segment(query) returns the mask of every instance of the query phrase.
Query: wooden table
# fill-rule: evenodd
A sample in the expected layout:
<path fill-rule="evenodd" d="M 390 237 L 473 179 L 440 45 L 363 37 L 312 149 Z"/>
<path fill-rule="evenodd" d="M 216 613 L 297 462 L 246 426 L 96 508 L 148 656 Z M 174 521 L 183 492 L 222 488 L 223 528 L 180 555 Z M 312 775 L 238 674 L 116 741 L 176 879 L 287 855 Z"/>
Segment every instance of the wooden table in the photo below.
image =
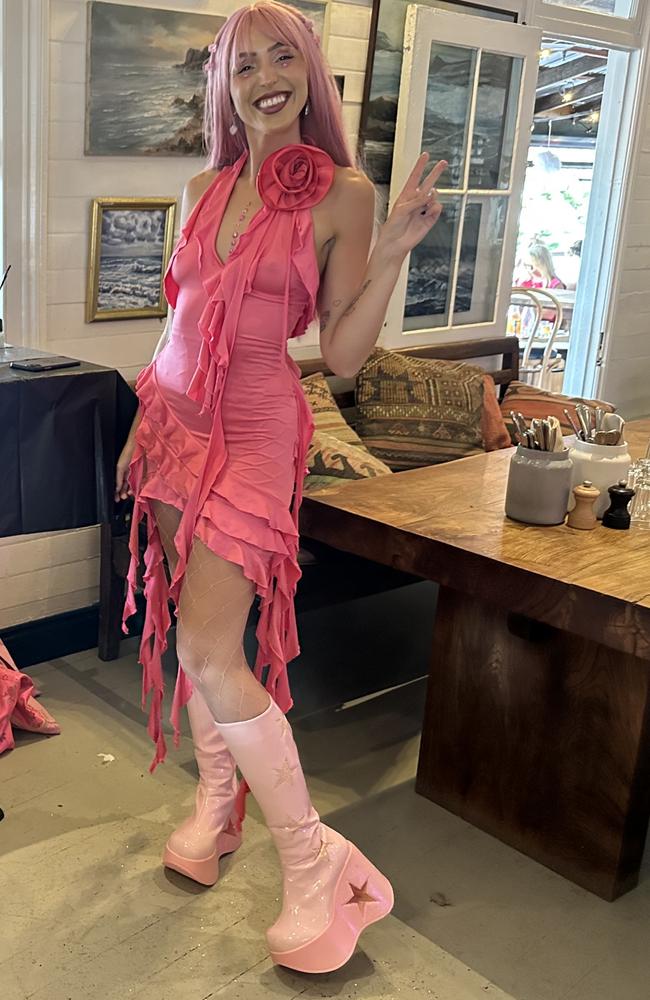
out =
<path fill-rule="evenodd" d="M 417 791 L 605 899 L 611 900 L 636 886 L 650 813 L 650 530 L 634 528 L 624 533 L 601 527 L 584 533 L 564 526 L 539 528 L 510 522 L 504 515 L 504 500 L 511 449 L 432 467 L 345 484 L 333 492 L 303 499 L 300 529 L 305 536 L 441 583 L 416 786 Z M 650 419 L 629 424 L 627 437 L 634 457 L 643 455 L 650 439 Z"/>

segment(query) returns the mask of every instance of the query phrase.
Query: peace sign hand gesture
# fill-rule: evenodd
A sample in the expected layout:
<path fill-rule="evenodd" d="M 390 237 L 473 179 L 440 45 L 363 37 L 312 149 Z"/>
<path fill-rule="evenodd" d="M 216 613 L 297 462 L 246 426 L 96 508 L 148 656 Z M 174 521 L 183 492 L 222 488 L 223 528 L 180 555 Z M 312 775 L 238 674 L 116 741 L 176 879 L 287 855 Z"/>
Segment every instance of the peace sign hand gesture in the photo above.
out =
<path fill-rule="evenodd" d="M 380 237 L 390 255 L 402 259 L 423 239 L 440 217 L 442 206 L 438 200 L 435 184 L 448 165 L 447 161 L 439 160 L 422 182 L 422 174 L 430 155 L 426 152 L 421 154 L 416 163 L 381 230 Z"/>

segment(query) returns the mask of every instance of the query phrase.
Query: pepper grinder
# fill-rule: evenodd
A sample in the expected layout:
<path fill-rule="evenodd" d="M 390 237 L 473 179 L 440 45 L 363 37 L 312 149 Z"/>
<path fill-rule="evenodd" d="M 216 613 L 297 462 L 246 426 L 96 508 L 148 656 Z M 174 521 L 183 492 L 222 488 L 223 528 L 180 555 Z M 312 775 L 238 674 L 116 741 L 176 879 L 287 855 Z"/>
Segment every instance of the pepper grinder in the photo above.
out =
<path fill-rule="evenodd" d="M 624 530 L 629 529 L 631 520 L 630 514 L 628 510 L 628 504 L 635 494 L 635 490 L 628 486 L 626 480 L 621 480 L 615 485 L 611 486 L 608 490 L 611 502 L 609 508 L 604 512 L 602 521 L 603 526 L 615 529 Z"/>
<path fill-rule="evenodd" d="M 594 529 L 597 525 L 597 518 L 594 509 L 594 504 L 600 496 L 600 491 L 590 481 L 586 480 L 572 489 L 575 499 L 575 506 L 569 513 L 567 520 L 567 526 L 582 530 Z"/>

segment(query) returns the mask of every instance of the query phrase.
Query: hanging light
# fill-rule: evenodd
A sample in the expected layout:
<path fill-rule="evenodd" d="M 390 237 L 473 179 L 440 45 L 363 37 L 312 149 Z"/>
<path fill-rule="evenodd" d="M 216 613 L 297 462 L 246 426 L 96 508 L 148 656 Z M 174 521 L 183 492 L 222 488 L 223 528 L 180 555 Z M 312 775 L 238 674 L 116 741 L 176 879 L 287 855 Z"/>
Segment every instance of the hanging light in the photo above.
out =
<path fill-rule="evenodd" d="M 535 152 L 535 158 L 536 166 L 546 175 L 555 174 L 561 170 L 561 159 L 551 150 L 552 125 L 552 121 L 549 119 L 548 126 L 547 145 L 545 149 L 537 149 Z"/>

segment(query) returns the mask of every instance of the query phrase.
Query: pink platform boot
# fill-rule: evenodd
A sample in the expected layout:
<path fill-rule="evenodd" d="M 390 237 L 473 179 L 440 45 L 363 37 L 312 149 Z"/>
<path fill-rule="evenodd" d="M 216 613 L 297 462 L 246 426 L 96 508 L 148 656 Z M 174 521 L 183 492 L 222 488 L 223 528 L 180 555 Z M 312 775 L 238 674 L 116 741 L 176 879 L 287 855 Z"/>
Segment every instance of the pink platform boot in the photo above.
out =
<path fill-rule="evenodd" d="M 200 776 L 193 813 L 171 834 L 163 854 L 163 864 L 204 885 L 215 885 L 219 875 L 219 858 L 234 851 L 241 845 L 241 822 L 235 810 L 235 799 L 238 786 L 235 763 L 215 725 L 214 720 L 201 694 L 195 689 L 187 705 L 194 746 L 194 751 Z"/>
<path fill-rule="evenodd" d="M 275 703 L 271 702 L 267 711 L 253 720 L 217 726 L 262 810 L 279 854 L 284 876 L 283 905 L 279 918 L 266 933 L 271 955 L 275 963 L 301 972 L 324 973 L 336 970 L 348 961 L 363 930 L 389 913 L 393 905 L 393 890 L 388 880 L 351 842 L 321 822 L 311 803 L 289 723 Z"/>

